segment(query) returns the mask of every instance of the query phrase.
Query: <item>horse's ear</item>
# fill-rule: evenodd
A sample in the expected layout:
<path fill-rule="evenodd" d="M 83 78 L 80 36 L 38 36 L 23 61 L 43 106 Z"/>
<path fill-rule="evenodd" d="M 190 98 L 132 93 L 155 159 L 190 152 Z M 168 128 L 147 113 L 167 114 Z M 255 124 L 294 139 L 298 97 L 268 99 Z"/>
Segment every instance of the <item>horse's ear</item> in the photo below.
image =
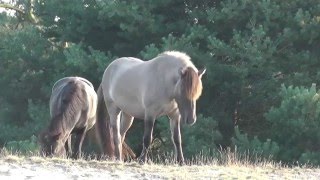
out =
<path fill-rule="evenodd" d="M 182 78 L 186 73 L 187 68 L 182 67 L 179 69 L 179 73 Z"/>
<path fill-rule="evenodd" d="M 199 78 L 202 78 L 202 75 L 206 72 L 206 68 L 203 68 L 199 70 L 198 73 Z"/>

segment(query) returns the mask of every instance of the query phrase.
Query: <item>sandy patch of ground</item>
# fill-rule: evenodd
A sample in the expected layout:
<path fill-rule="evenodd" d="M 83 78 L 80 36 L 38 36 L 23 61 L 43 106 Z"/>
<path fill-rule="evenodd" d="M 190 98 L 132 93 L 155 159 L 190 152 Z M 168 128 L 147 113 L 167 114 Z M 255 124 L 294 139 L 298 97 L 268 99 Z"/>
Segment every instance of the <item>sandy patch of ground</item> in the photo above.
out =
<path fill-rule="evenodd" d="M 76 180 L 89 179 L 156 179 L 309 179 L 320 179 L 320 169 L 316 168 L 290 168 L 276 167 L 273 165 L 255 166 L 233 165 L 221 166 L 217 165 L 191 166 L 163 165 L 150 164 L 140 165 L 135 162 L 127 163 L 123 163 L 108 161 L 97 161 L 93 160 L 89 161 L 82 160 L 56 159 L 45 159 L 38 157 L 28 157 L 6 156 L 0 158 L 0 180 L 16 180 L 25 179 L 32 180 L 55 179 L 59 180 L 68 179 Z"/>

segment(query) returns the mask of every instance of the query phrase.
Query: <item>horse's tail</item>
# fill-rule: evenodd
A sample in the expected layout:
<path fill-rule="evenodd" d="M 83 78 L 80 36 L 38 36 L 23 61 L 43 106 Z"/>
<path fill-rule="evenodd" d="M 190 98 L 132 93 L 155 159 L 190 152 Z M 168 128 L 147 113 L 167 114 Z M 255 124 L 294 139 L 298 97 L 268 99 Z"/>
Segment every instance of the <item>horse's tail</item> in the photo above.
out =
<path fill-rule="evenodd" d="M 98 100 L 98 104 L 96 116 L 97 116 L 96 129 L 96 135 L 101 149 L 103 153 L 109 157 L 114 157 L 115 147 L 114 147 L 112 130 L 110 126 L 110 120 L 105 103 L 103 92 L 101 85 L 100 85 L 97 91 Z M 132 149 L 131 149 L 124 141 L 122 150 L 123 149 L 122 153 L 124 158 L 130 159 L 134 159 L 137 157 L 136 156 Z"/>
<path fill-rule="evenodd" d="M 80 83 L 76 81 L 72 80 L 73 81 L 70 81 L 65 85 L 61 91 L 60 97 L 61 103 L 60 101 L 60 106 L 58 109 L 59 112 L 57 116 L 52 117 L 51 123 L 49 128 L 51 132 L 58 134 L 60 133 L 64 133 L 70 131 L 70 129 L 72 129 L 79 119 L 81 111 L 83 110 L 84 105 L 86 105 L 86 102 L 84 96 L 83 84 Z"/>
<path fill-rule="evenodd" d="M 115 147 L 114 147 L 112 131 L 109 124 L 109 114 L 107 113 L 107 109 L 105 104 L 103 92 L 101 85 L 100 85 L 97 91 L 98 101 L 97 111 L 96 116 L 97 120 L 96 125 L 96 133 L 98 141 L 100 145 L 101 151 L 106 155 L 110 157 L 114 156 Z"/>

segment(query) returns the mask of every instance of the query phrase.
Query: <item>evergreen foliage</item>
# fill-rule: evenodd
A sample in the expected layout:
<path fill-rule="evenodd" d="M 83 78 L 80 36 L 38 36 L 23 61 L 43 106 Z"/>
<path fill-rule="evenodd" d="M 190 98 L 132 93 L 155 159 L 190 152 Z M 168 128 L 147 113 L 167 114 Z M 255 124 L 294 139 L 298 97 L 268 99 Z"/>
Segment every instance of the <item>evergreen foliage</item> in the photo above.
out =
<path fill-rule="evenodd" d="M 271 123 L 270 132 L 270 137 L 279 144 L 280 150 L 279 155 L 279 159 L 288 162 L 294 162 L 299 161 L 304 162 L 311 161 L 316 164 L 320 164 L 320 158 L 315 155 L 319 153 L 320 147 L 320 134 L 319 130 L 320 126 L 320 96 L 314 84 L 310 88 L 298 87 L 293 88 L 292 86 L 286 87 L 282 86 L 280 93 L 282 100 L 280 106 L 271 108 L 269 112 L 266 115 L 266 119 Z"/>
<path fill-rule="evenodd" d="M 239 151 L 257 151 L 264 157 L 271 155 L 275 159 L 290 162 L 298 161 L 319 164 L 319 125 L 317 91 L 315 86 L 309 88 L 311 84 L 319 84 L 320 78 L 319 64 L 320 50 L 320 3 L 315 0 L 304 1 L 296 0 L 287 1 L 281 0 L 204 0 L 192 1 L 188 0 L 136 1 L 121 0 L 105 1 L 85 0 L 81 1 L 73 0 L 66 1 L 46 0 L 13 0 L 11 6 L 17 7 L 13 14 L 0 13 L 0 146 L 12 141 L 23 141 L 38 133 L 49 121 L 48 104 L 52 86 L 57 79 L 66 76 L 81 76 L 91 81 L 97 89 L 104 70 L 111 61 L 118 57 L 131 56 L 147 60 L 166 50 L 180 50 L 189 54 L 198 68 L 206 66 L 207 72 L 203 79 L 204 91 L 198 102 L 197 109 L 199 116 L 197 123 L 192 127 L 183 127 L 183 143 L 186 157 L 191 157 L 198 152 L 207 152 L 212 156 L 217 149 L 236 146 Z M 156 123 L 154 149 L 158 152 L 172 151 L 168 121 L 160 120 Z M 128 143 L 138 153 L 142 141 L 141 128 L 141 121 L 135 121 L 129 132 Z"/>

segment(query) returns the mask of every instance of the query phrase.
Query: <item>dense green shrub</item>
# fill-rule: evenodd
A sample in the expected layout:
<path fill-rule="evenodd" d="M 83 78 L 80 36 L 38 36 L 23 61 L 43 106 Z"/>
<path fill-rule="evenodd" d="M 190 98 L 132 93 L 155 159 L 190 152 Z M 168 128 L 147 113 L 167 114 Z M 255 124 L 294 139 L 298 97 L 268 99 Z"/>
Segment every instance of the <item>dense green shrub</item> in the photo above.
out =
<path fill-rule="evenodd" d="M 31 136 L 30 139 L 21 141 L 10 141 L 5 144 L 5 149 L 9 151 L 9 152 L 22 154 L 27 155 L 33 154 L 34 155 L 39 154 L 39 146 L 37 142 L 37 137 L 33 136 Z"/>
<path fill-rule="evenodd" d="M 319 164 L 320 160 L 319 156 L 315 156 L 319 154 L 320 146 L 320 105 L 320 96 L 314 83 L 310 88 L 298 87 L 289 86 L 289 87 L 282 86 L 280 94 L 282 100 L 280 106 L 271 108 L 269 112 L 266 115 L 267 120 L 271 123 L 270 130 L 270 138 L 279 145 L 280 150 L 278 158 L 283 161 L 289 162 L 293 162 L 301 160 L 303 162 L 308 162 L 308 161 Z"/>
<path fill-rule="evenodd" d="M 47 125 L 50 119 L 49 118 L 49 109 L 48 105 L 44 103 L 38 102 L 37 103 L 30 100 L 29 99 L 28 106 L 28 115 L 29 115 L 31 119 L 29 121 L 25 121 L 25 122 L 22 126 L 16 125 L 7 120 L 10 120 L 8 119 L 3 119 L 3 121 L 0 121 L 1 122 L 0 131 L 0 143 L 3 144 L 7 143 L 11 141 L 19 141 L 24 140 L 34 135 L 34 136 L 38 136 L 39 132 Z"/>
<path fill-rule="evenodd" d="M 279 151 L 279 147 L 277 143 L 268 139 L 264 142 L 260 141 L 257 136 L 254 136 L 251 140 L 248 136 L 247 133 L 242 134 L 237 126 L 235 129 L 235 135 L 232 139 L 232 143 L 236 151 L 236 153 L 242 154 L 248 156 L 249 159 L 255 161 L 256 159 L 254 158 L 269 159 L 273 159 L 277 158 Z"/>

